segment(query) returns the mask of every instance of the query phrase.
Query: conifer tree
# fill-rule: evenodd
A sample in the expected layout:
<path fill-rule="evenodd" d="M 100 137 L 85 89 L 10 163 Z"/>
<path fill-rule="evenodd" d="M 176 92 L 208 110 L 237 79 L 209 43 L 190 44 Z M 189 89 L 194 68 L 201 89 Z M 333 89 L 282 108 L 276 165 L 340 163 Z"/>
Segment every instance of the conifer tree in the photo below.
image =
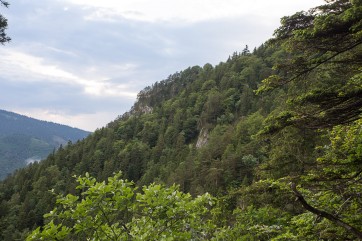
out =
<path fill-rule="evenodd" d="M 10 41 L 11 39 L 7 35 L 5 32 L 5 29 L 6 31 L 8 25 L 7 20 L 4 16 L 0 14 L 0 43 L 3 44 Z M 9 3 L 3 0 L 0 0 L 0 5 L 1 5 L 7 8 L 9 5 Z"/>
<path fill-rule="evenodd" d="M 295 89 L 288 101 L 290 108 L 287 112 L 283 112 L 276 120 L 279 126 L 294 125 L 314 129 L 330 127 L 340 124 L 349 123 L 359 118 L 362 111 L 362 77 L 361 73 L 362 55 L 362 2 L 358 0 L 351 1 L 347 0 L 330 0 L 326 4 L 312 9 L 307 12 L 302 11 L 281 20 L 282 25 L 275 32 L 275 38 L 270 43 L 284 48 L 289 54 L 287 59 L 283 59 L 275 64 L 276 74 L 270 76 L 264 80 L 258 91 L 259 93 L 264 91 L 273 89 L 279 86 L 286 85 Z"/>

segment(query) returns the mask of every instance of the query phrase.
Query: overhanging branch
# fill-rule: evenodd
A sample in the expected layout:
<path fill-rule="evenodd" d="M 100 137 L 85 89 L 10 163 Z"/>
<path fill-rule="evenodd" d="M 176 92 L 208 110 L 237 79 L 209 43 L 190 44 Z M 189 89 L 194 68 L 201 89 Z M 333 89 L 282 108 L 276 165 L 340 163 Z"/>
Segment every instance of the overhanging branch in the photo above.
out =
<path fill-rule="evenodd" d="M 291 183 L 291 188 L 297 198 L 298 201 L 302 204 L 305 209 L 319 216 L 327 219 L 337 225 L 344 228 L 349 232 L 356 236 L 360 240 L 362 240 L 362 232 L 350 225 L 341 220 L 337 217 L 331 214 L 321 210 L 315 208 L 308 204 L 301 193 L 297 190 L 296 185 L 295 183 Z"/>

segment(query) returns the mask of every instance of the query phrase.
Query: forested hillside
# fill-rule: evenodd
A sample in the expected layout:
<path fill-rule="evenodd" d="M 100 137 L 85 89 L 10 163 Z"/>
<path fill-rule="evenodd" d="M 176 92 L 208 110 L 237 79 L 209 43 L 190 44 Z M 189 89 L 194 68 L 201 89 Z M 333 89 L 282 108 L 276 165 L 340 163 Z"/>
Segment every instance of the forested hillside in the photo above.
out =
<path fill-rule="evenodd" d="M 231 55 L 227 60 L 216 65 L 194 66 L 174 74 L 141 91 L 132 109 L 82 141 L 61 148 L 40 163 L 34 163 L 10 176 L 0 184 L 0 240 L 26 239 L 31 240 L 84 240 L 91 237 L 100 240 L 353 240 L 362 239 L 362 118 L 362 1 L 333 0 L 320 7 L 283 18 L 273 38 L 254 50 L 244 49 Z"/>
<path fill-rule="evenodd" d="M 29 162 L 39 161 L 47 157 L 50 153 L 61 145 L 66 145 L 70 141 L 74 142 L 84 138 L 90 133 L 85 131 L 67 126 L 49 122 L 38 120 L 14 113 L 3 110 L 0 110 L 0 180 L 4 179 L 8 174 L 12 173 L 15 169 L 26 166 Z"/>

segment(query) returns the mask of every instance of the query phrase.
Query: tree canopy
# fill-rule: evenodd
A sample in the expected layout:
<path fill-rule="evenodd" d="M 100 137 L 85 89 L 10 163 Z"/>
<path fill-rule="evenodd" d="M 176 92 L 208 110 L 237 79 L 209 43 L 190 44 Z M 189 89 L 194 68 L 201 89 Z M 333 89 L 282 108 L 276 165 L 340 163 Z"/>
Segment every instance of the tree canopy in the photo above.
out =
<path fill-rule="evenodd" d="M 361 199 L 362 175 L 361 69 L 361 1 L 329 0 L 324 5 L 282 19 L 281 27 L 276 30 L 274 38 L 250 52 L 247 47 L 240 53 L 235 51 L 227 60 L 216 65 L 194 66 L 173 74 L 141 91 L 132 109 L 82 141 L 71 143 L 50 155 L 47 159 L 19 170 L 0 183 L 0 239 L 5 241 L 22 239 L 35 240 L 83 240 L 87 238 L 98 240 L 135 240 L 143 238 L 150 240 L 284 240 L 332 240 L 341 241 L 361 239 L 362 221 L 362 203 Z"/>
<path fill-rule="evenodd" d="M 306 12 L 299 12 L 291 16 L 282 18 L 280 27 L 274 32 L 275 38 L 271 39 L 270 43 L 284 48 L 289 53 L 282 61 L 275 64 L 275 74 L 265 79 L 257 92 L 262 92 L 282 85 L 289 84 L 298 90 L 290 94 L 289 102 L 290 106 L 288 114 L 283 116 L 289 120 L 289 124 L 293 124 L 309 128 L 323 128 L 351 122 L 359 118 L 362 111 L 362 75 L 361 71 L 362 61 L 362 2 L 358 0 L 354 1 L 344 0 L 333 0 L 324 5 L 316 7 Z"/>
<path fill-rule="evenodd" d="M 81 198 L 70 194 L 58 197 L 57 202 L 57 207 L 45 216 L 50 220 L 42 229 L 38 228 L 29 235 L 27 240 L 86 240 L 90 239 L 103 240 L 210 240 L 216 231 L 215 226 L 210 222 L 212 217 L 210 210 L 214 203 L 213 199 L 208 193 L 193 199 L 190 194 L 185 194 L 179 191 L 177 186 L 165 187 L 161 185 L 152 184 L 148 186 L 144 186 L 139 193 L 133 183 L 120 178 L 120 172 L 113 177 L 108 178 L 107 182 L 98 182 L 87 173 L 85 177 L 77 177 L 78 184 L 77 189 L 82 190 Z"/>

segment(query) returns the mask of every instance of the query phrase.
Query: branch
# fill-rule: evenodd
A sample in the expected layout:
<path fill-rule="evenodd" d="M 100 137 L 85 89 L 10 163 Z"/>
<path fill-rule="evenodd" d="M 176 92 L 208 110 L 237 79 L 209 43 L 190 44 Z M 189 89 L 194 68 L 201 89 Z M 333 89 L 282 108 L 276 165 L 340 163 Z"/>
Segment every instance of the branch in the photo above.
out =
<path fill-rule="evenodd" d="M 298 201 L 302 204 L 305 209 L 319 216 L 327 219 L 337 225 L 344 228 L 351 233 L 356 236 L 360 240 L 362 240 L 362 232 L 357 229 L 354 227 L 346 223 L 335 216 L 331 214 L 321 210 L 315 208 L 308 204 L 301 193 L 296 189 L 296 185 L 295 183 L 291 183 L 291 188 L 297 198 Z"/>
<path fill-rule="evenodd" d="M 359 41 L 359 42 L 352 44 L 354 45 L 349 46 L 342 50 L 337 52 L 331 56 L 315 64 L 315 65 L 304 70 L 299 73 L 298 73 L 293 77 L 290 79 L 285 81 L 285 83 L 287 83 L 291 82 L 300 77 L 312 71 L 317 68 L 321 65 L 324 64 L 337 56 L 354 48 L 362 44 L 362 41 Z"/>
<path fill-rule="evenodd" d="M 3 6 L 8 7 L 9 5 L 9 3 L 3 0 L 0 0 L 0 5 L 5 5 Z"/>
<path fill-rule="evenodd" d="M 114 236 L 114 239 L 115 241 L 117 237 L 119 237 L 114 229 L 114 228 L 111 222 L 110 221 L 108 216 L 103 208 L 100 203 L 97 203 L 97 205 L 105 219 L 106 219 L 106 221 L 112 232 Z M 110 237 L 106 232 L 105 233 L 101 227 L 101 230 L 106 236 L 108 238 L 111 240 L 113 240 L 112 237 Z"/>

